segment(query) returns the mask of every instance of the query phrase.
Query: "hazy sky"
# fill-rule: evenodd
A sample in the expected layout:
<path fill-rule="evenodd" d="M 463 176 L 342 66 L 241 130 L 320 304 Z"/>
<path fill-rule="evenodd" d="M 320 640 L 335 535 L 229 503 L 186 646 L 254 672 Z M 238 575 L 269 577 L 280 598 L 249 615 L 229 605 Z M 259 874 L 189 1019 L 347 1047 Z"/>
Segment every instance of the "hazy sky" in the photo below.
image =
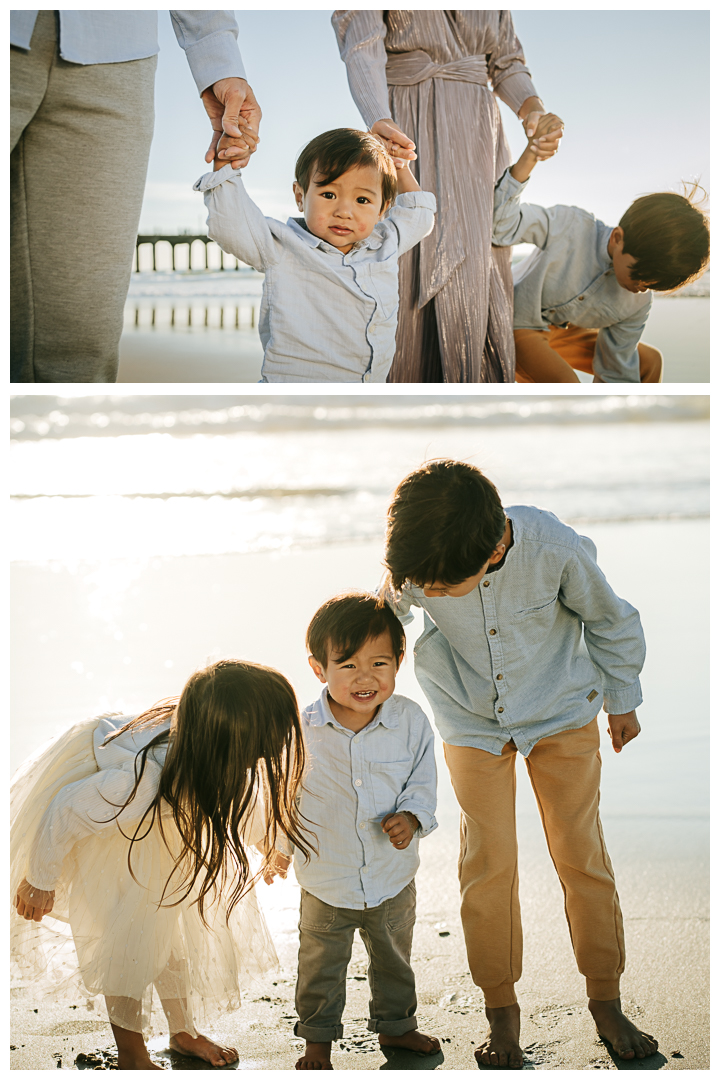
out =
<path fill-rule="evenodd" d="M 525 199 L 543 204 L 569 203 L 581 206 L 614 225 L 628 204 L 639 194 L 676 187 L 681 180 L 699 179 L 709 185 L 709 15 L 707 11 L 553 11 L 523 10 L 514 12 L 514 21 L 536 86 L 547 108 L 560 114 L 567 127 L 560 154 L 535 169 Z M 239 42 L 249 81 L 263 109 L 260 146 L 244 173 L 248 190 L 266 214 L 284 219 L 295 210 L 291 196 L 294 162 L 302 146 L 319 132 L 339 126 L 364 126 L 351 97 L 330 22 L 330 10 L 236 11 L 240 29 Z M 140 231 L 185 229 L 204 231 L 205 212 L 201 197 L 191 190 L 193 183 L 207 168 L 203 160 L 211 131 L 182 50 L 177 46 L 168 12 L 159 12 L 160 51 L 156 89 L 156 124 Z M 504 125 L 514 155 L 525 145 L 522 129 L 515 115 L 501 103 Z"/>

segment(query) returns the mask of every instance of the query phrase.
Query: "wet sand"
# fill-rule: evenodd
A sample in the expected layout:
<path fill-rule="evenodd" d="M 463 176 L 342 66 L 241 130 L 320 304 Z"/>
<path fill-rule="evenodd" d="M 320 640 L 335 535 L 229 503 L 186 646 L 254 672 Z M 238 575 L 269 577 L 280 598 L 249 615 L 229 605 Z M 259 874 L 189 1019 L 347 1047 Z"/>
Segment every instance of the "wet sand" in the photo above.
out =
<path fill-rule="evenodd" d="M 168 332 L 128 328 L 121 339 L 118 383 L 213 382 L 255 383 L 259 381 L 263 353 L 255 331 L 204 329 Z M 668 299 L 660 297 L 655 300 L 643 339 L 659 348 L 665 357 L 664 383 L 709 382 L 709 322 L 710 306 L 707 299 L 690 297 Z"/>
<path fill-rule="evenodd" d="M 700 641 L 707 640 L 707 522 L 679 521 L 587 526 L 598 547 L 600 564 L 619 593 L 640 607 L 650 650 L 643 679 L 642 736 L 619 755 L 611 753 L 604 733 L 603 823 L 624 912 L 628 960 L 622 993 L 630 1017 L 660 1040 L 660 1053 L 643 1062 L 620 1062 L 595 1036 L 565 926 L 561 894 L 523 767 L 518 768 L 518 824 L 521 854 L 520 875 L 525 937 L 524 973 L 517 990 L 525 1019 L 522 1038 L 527 1069 L 709 1069 L 708 994 L 707 684 Z M 301 635 L 307 620 L 324 597 L 349 586 L 371 587 L 377 582 L 380 550 L 374 542 L 270 555 L 153 559 L 142 565 L 56 567 L 19 565 L 13 570 L 15 699 L 12 755 L 15 763 L 52 733 L 89 711 L 91 685 L 69 665 L 81 659 L 98 692 L 125 682 L 127 703 L 139 706 L 178 689 L 192 669 L 210 655 L 241 655 L 280 667 L 292 679 L 302 703 L 314 699 L 319 688 L 305 662 Z M 349 973 L 345 1036 L 335 1054 L 335 1067 L 349 1070 L 476 1069 L 472 1053 L 484 1030 L 481 993 L 470 981 L 464 954 L 456 877 L 458 813 L 439 746 L 439 830 L 422 842 L 414 958 L 418 986 L 420 1027 L 442 1039 L 442 1057 L 427 1059 L 397 1051 L 386 1057 L 364 1026 L 368 993 L 363 946 L 356 944 Z M 297 944 L 298 887 L 290 880 L 259 891 L 280 957 L 281 971 L 246 995 L 245 1005 L 212 1033 L 240 1048 L 242 1069 L 292 1070 L 300 1043 L 293 1036 L 293 967 Z M 74 1068 L 77 1055 L 113 1046 L 100 1001 L 90 1010 L 83 1001 L 37 1004 L 29 986 L 12 991 L 11 1069 Z M 423 700 L 409 664 L 398 678 L 398 692 Z M 668 581 L 668 571 L 686 549 L 695 553 L 684 567 L 681 590 Z M 284 599 L 280 610 L 268 609 L 268 590 Z M 191 1061 L 165 1060 L 172 1068 L 195 1067 Z M 268 618 L 252 621 L 247 613 L 265 609 Z M 123 668 L 126 653 L 138 656 L 137 662 Z M 166 1043 L 162 1035 L 151 1045 L 160 1052 Z"/>

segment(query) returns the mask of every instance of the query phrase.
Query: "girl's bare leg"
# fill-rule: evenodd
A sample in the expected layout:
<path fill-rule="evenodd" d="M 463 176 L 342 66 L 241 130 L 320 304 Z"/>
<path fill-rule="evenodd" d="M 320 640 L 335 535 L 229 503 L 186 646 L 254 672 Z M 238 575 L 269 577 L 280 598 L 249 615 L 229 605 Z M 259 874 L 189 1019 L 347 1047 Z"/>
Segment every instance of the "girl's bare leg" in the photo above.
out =
<path fill-rule="evenodd" d="M 186 1025 L 186 1002 L 176 999 L 162 999 L 162 1004 L 168 1023 L 170 1034 L 170 1048 L 180 1054 L 199 1058 L 208 1062 L 215 1067 L 222 1067 L 238 1060 L 238 1052 L 235 1048 L 219 1045 L 202 1035 L 192 1036 L 182 1028 Z"/>
<path fill-rule="evenodd" d="M 118 1050 L 118 1070 L 163 1070 L 150 1059 L 142 1034 L 138 1031 L 130 1030 L 119 1026 L 111 1021 L 111 1026 Z M 106 1004 L 110 1018 L 122 1009 L 123 1015 L 134 1014 L 139 1022 L 141 1011 L 141 1002 L 125 998 L 114 998 L 106 997 Z"/>

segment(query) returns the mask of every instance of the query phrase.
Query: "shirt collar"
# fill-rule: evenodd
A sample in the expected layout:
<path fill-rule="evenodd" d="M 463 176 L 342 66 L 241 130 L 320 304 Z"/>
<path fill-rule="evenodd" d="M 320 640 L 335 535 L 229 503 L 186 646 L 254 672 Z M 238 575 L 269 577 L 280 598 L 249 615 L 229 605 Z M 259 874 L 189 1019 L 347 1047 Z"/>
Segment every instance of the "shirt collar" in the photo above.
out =
<path fill-rule="evenodd" d="M 289 217 L 286 225 L 311 248 L 318 249 L 328 253 L 335 254 L 342 258 L 342 254 L 337 248 L 316 236 L 310 232 L 304 219 Z M 358 241 L 346 255 L 351 256 L 356 252 L 364 249 L 377 250 L 381 248 L 383 243 L 383 238 L 377 226 L 366 240 Z"/>
<path fill-rule="evenodd" d="M 328 703 L 328 689 L 326 685 L 323 689 L 321 696 L 312 708 L 312 712 L 308 722 L 315 727 L 320 727 L 327 724 L 342 727 L 333 715 Z M 397 728 L 399 723 L 393 694 L 387 701 L 382 704 L 373 720 L 363 731 L 368 731 L 381 724 L 389 730 Z"/>

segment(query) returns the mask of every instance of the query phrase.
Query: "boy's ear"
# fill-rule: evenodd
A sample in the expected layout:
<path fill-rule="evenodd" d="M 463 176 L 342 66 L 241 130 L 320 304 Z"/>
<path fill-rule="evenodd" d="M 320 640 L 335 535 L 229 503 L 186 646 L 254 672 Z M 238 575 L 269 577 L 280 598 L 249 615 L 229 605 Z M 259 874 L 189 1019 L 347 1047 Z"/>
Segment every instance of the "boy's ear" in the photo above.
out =
<path fill-rule="evenodd" d="M 304 193 L 302 188 L 298 182 L 294 180 L 293 185 L 293 190 L 297 206 L 300 211 L 304 213 Z"/>
<path fill-rule="evenodd" d="M 379 216 L 378 220 L 382 220 L 389 209 L 391 205 L 390 200 L 387 200 L 383 206 Z"/>
<path fill-rule="evenodd" d="M 313 671 L 319 680 L 324 683 L 327 681 L 323 668 L 314 656 L 310 655 L 308 657 L 308 661 Z"/>
<path fill-rule="evenodd" d="M 506 552 L 506 545 L 503 543 L 499 543 L 496 547 L 490 557 L 489 564 L 493 565 L 500 561 L 504 556 Z"/>
<path fill-rule="evenodd" d="M 619 225 L 612 230 L 609 242 L 609 246 L 613 248 L 617 248 L 619 254 L 623 254 L 624 242 L 624 231 Z"/>
<path fill-rule="evenodd" d="M 398 657 L 396 663 L 396 671 L 400 669 L 399 668 L 404 658 L 404 652 L 401 652 Z"/>

